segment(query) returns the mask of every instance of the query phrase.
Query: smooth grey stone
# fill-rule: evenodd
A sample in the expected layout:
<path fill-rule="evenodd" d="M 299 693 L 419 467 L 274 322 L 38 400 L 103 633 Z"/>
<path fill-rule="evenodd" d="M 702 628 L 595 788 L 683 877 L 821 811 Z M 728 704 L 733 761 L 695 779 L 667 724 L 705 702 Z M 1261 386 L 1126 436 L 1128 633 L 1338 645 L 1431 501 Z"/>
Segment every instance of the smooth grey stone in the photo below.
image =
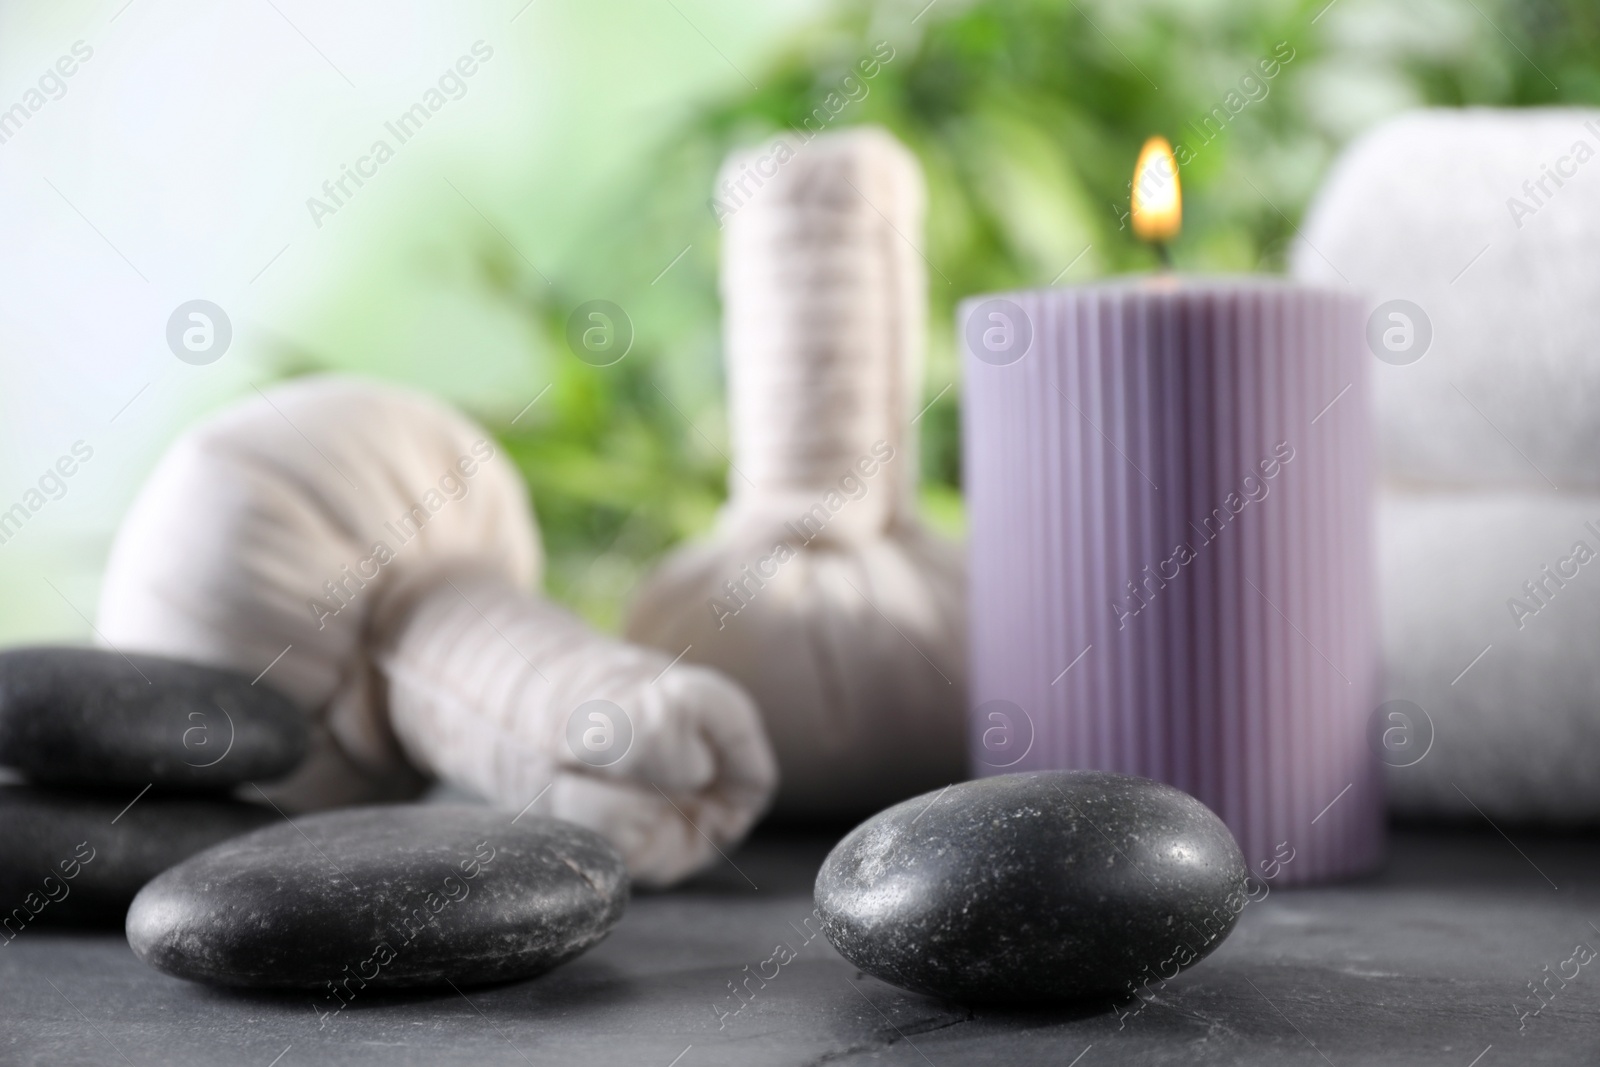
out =
<path fill-rule="evenodd" d="M 39 783 L 96 787 L 154 785 L 158 789 L 189 790 L 222 789 L 248 781 L 278 779 L 293 770 L 309 750 L 309 730 L 302 712 L 281 694 L 236 672 L 160 657 L 78 647 L 26 647 L 0 652 L 0 763 Z"/>
<path fill-rule="evenodd" d="M 85 794 L 10 785 L 0 787 L 0 937 L 8 941 L 33 924 L 62 925 L 121 924 L 130 901 L 144 884 L 170 866 L 221 841 L 282 819 L 270 809 L 229 800 L 128 794 Z"/>
<path fill-rule="evenodd" d="M 316 989 L 319 1014 L 336 1011 L 369 988 L 481 983 L 534 976 L 576 956 L 605 936 L 625 911 L 630 888 L 623 860 L 601 836 L 570 823 L 473 806 L 403 805 L 349 809 L 296 819 L 216 846 L 167 871 L 140 891 L 127 914 L 127 935 L 136 956 L 170 975 L 220 985 Z"/>
<path fill-rule="evenodd" d="M 1210 953 L 1232 929 L 1246 901 L 1247 864 L 1223 821 L 1197 800 L 1177 789 L 1147 779 L 1101 772 L 1063 771 L 998 776 L 957 784 L 886 809 L 857 827 L 830 852 L 817 877 L 814 896 L 828 937 L 840 953 L 867 973 L 910 990 L 964 1002 L 1022 1004 L 1131 993 L 1148 977 L 1156 983 Z"/>

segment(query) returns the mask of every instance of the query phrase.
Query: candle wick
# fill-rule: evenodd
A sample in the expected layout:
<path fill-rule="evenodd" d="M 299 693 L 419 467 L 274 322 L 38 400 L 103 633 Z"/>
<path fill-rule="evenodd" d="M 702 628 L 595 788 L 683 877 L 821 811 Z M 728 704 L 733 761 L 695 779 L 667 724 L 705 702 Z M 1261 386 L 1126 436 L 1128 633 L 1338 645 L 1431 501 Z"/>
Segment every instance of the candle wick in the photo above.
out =
<path fill-rule="evenodd" d="M 1173 266 L 1172 258 L 1168 246 L 1165 242 L 1157 241 L 1152 243 L 1158 258 L 1162 271 L 1170 271 Z"/>

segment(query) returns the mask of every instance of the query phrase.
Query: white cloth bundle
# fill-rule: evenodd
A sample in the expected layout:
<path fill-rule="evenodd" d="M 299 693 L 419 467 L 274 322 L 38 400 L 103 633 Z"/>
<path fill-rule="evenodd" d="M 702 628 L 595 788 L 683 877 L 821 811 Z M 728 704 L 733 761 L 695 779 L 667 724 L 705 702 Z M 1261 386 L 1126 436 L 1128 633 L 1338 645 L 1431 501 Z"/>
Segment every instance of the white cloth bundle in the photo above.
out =
<path fill-rule="evenodd" d="M 1405 815 L 1475 815 L 1473 805 L 1492 818 L 1570 822 L 1600 818 L 1600 677 L 1595 636 L 1600 630 L 1600 580 L 1572 557 L 1578 541 L 1600 552 L 1600 489 L 1600 352 L 1600 276 L 1594 253 L 1600 235 L 1600 111 L 1423 111 L 1386 123 L 1347 150 L 1314 203 L 1292 262 L 1296 277 L 1361 289 L 1375 310 L 1373 388 L 1382 482 L 1378 527 L 1386 698 L 1414 701 L 1434 722 L 1433 748 L 1419 763 L 1389 769 L 1391 806 Z M 1422 314 L 1401 307 L 1411 329 L 1432 333 L 1422 358 L 1385 348 L 1384 328 L 1408 328 L 1382 305 L 1409 300 Z M 1575 577 L 1549 577 L 1566 560 Z"/>
<path fill-rule="evenodd" d="M 964 567 L 958 549 L 923 530 L 913 506 L 918 470 L 913 419 L 921 392 L 927 282 L 920 250 L 924 196 L 920 169 L 908 151 L 882 130 L 862 128 L 817 136 L 802 146 L 785 139 L 729 159 L 717 188 L 725 230 L 722 285 L 733 444 L 730 498 L 710 541 L 675 552 L 638 592 L 626 630 L 631 638 L 721 669 L 747 686 L 759 704 L 783 774 L 776 810 L 797 815 L 857 816 L 965 775 Z"/>
<path fill-rule="evenodd" d="M 403 390 L 350 379 L 320 378 L 279 386 L 194 428 L 176 442 L 146 484 L 119 532 L 105 576 L 97 630 L 110 645 L 260 673 L 311 712 L 319 727 L 311 759 L 268 794 L 294 809 L 414 795 L 423 783 L 418 767 L 517 810 L 525 806 L 591 827 L 611 839 L 645 885 L 672 882 L 716 857 L 715 848 L 740 837 L 764 809 L 775 786 L 775 766 L 750 697 L 717 673 L 602 637 L 533 593 L 543 561 L 522 481 L 486 432 L 435 402 Z M 602 766 L 572 741 L 589 722 L 581 707 L 593 699 L 615 702 L 607 725 L 621 750 Z"/>

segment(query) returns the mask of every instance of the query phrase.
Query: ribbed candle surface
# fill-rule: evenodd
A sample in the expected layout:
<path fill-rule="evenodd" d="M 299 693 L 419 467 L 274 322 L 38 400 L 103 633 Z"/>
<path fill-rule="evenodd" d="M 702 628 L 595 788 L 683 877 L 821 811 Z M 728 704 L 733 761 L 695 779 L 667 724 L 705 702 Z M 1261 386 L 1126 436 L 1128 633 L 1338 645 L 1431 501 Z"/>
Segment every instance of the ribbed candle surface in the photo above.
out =
<path fill-rule="evenodd" d="M 1363 314 L 1354 295 L 1263 279 L 1203 280 L 1156 276 L 1097 285 L 974 298 L 957 313 L 965 344 L 964 479 L 969 522 L 972 752 L 976 774 L 1061 767 L 1112 770 L 1166 781 L 1198 797 L 1225 819 L 1255 870 L 1277 885 L 1331 880 L 1370 869 L 1382 855 L 1382 795 L 1367 724 L 1374 707 L 1376 660 Z"/>

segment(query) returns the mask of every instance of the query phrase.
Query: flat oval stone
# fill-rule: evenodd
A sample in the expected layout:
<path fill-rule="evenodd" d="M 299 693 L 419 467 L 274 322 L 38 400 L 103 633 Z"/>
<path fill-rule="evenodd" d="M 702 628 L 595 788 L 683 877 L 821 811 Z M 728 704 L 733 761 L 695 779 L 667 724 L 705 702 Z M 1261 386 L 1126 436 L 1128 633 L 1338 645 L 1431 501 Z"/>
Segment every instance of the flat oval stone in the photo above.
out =
<path fill-rule="evenodd" d="M 12 767 L 35 783 L 96 787 L 125 786 L 183 790 L 223 789 L 248 781 L 278 779 L 293 770 L 309 750 L 309 730 L 303 713 L 283 695 L 236 672 L 161 657 L 76 647 L 27 647 L 0 652 L 0 766 Z"/>
<path fill-rule="evenodd" d="M 318 1012 L 335 1012 L 370 988 L 479 983 L 535 976 L 577 955 L 604 937 L 625 910 L 630 885 L 622 859 L 603 837 L 573 824 L 482 807 L 431 805 L 360 807 L 305 817 L 220 844 L 172 868 L 142 888 L 127 914 L 127 936 L 136 956 L 169 975 L 231 986 L 309 988 L 321 993 Z"/>
<path fill-rule="evenodd" d="M 1245 902 L 1247 866 L 1226 825 L 1198 800 L 1172 787 L 1142 778 L 1100 772 L 1065 771 L 1006 775 L 965 782 L 903 802 L 872 817 L 849 833 L 827 856 L 816 881 L 815 898 L 827 937 L 841 954 L 865 972 L 913 991 L 965 1002 L 1039 1003 L 1129 993 L 1148 977 L 1159 982 L 1206 955 L 1231 931 Z"/>
<path fill-rule="evenodd" d="M 16 785 L 0 786 L 0 909 L 0 937 L 9 940 L 33 924 L 66 925 L 122 924 L 129 902 L 145 883 L 172 865 L 223 840 L 282 819 L 268 808 L 222 799 L 124 795 L 71 793 Z"/>

